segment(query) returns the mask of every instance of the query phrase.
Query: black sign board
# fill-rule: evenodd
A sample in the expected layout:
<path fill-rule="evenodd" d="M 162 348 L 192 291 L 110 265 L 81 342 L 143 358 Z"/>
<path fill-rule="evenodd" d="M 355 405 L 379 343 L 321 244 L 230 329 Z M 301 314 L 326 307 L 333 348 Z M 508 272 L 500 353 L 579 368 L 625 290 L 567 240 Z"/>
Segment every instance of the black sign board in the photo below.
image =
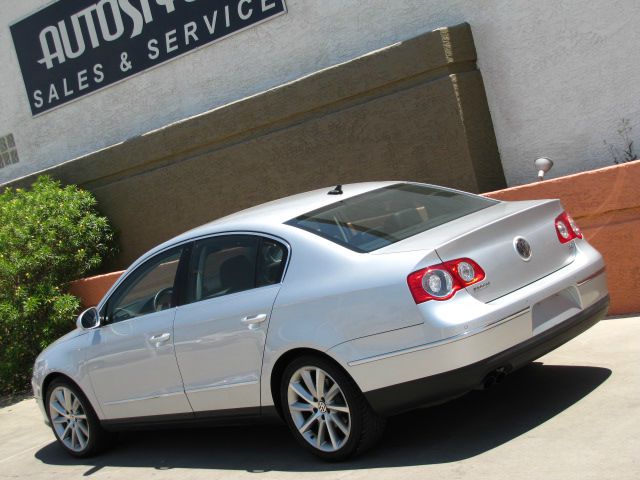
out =
<path fill-rule="evenodd" d="M 285 0 L 60 0 L 13 24 L 10 28 L 32 111 L 36 115 L 88 94 L 237 32 L 286 12 Z"/>

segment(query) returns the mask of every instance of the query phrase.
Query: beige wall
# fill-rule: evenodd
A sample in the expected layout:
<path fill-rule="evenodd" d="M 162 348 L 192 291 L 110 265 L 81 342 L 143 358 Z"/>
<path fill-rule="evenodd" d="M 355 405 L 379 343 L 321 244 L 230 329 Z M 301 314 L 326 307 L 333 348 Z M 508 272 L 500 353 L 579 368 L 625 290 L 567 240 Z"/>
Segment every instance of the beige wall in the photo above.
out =
<path fill-rule="evenodd" d="M 476 68 L 476 53 L 468 24 L 453 27 L 436 30 L 309 76 L 239 102 L 233 103 L 53 168 L 46 172 L 66 183 L 76 183 L 96 193 L 101 208 L 121 232 L 122 253 L 113 268 L 124 267 L 149 248 L 181 232 L 234 211 L 287 195 L 339 183 L 389 179 L 424 181 L 481 193 L 506 186 L 480 73 Z M 13 184 L 30 184 L 34 176 Z"/>
<path fill-rule="evenodd" d="M 506 179 L 510 187 L 535 181 L 534 159 L 546 155 L 556 163 L 548 179 L 614 164 L 605 141 L 621 149 L 626 146 L 617 133 L 621 118 L 628 118 L 633 129 L 629 137 L 640 147 L 640 63 L 637 59 L 640 40 L 638 0 L 365 0 L 285 0 L 289 13 L 244 31 L 41 116 L 32 117 L 8 25 L 53 2 L 49 0 L 2 0 L 0 11 L 0 136 L 13 133 L 21 162 L 0 169 L 0 183 L 85 155 L 163 126 L 264 91 L 400 41 L 404 41 L 439 27 L 468 22 L 471 26 Z"/>

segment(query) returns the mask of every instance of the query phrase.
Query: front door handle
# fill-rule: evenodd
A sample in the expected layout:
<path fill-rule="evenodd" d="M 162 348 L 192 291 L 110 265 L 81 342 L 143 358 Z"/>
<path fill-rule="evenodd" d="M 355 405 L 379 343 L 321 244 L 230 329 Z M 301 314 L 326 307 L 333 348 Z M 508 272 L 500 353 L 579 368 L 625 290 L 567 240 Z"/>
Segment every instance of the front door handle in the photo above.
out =
<path fill-rule="evenodd" d="M 161 334 L 152 336 L 149 340 L 157 347 L 161 346 L 162 344 L 166 342 L 170 339 L 171 335 L 170 333 L 165 333 Z"/>
<path fill-rule="evenodd" d="M 241 319 L 242 323 L 249 325 L 253 325 L 261 323 L 265 321 L 267 317 L 267 314 L 262 313 L 264 314 L 260 314 L 253 316 L 248 316 L 244 317 Z"/>

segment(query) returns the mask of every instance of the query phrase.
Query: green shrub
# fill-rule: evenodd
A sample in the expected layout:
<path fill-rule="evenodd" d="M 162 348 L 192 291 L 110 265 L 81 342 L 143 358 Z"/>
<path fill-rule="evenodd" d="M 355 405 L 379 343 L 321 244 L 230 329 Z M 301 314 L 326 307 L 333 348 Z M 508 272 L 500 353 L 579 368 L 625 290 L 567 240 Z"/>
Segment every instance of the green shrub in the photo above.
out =
<path fill-rule="evenodd" d="M 97 213 L 95 199 L 92 194 L 73 186 L 64 186 L 48 177 L 40 176 L 29 190 L 7 188 L 0 196 L 0 394 L 15 393 L 28 388 L 32 365 L 38 353 L 55 339 L 73 328 L 75 319 L 80 307 L 79 300 L 65 291 L 69 282 L 95 272 L 105 259 L 116 253 L 114 233 L 107 219 Z"/>

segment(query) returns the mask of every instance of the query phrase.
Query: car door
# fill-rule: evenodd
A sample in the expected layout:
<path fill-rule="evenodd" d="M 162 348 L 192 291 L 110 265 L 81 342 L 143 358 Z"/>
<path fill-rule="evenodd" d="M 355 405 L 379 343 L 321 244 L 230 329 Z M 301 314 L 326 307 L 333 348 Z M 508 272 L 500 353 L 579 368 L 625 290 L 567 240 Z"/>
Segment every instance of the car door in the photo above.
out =
<path fill-rule="evenodd" d="M 288 248 L 280 241 L 255 235 L 220 235 L 197 241 L 193 246 L 187 274 L 185 304 L 177 308 L 175 323 L 175 349 L 187 396 L 195 413 L 234 409 L 247 409 L 260 407 L 260 375 L 268 322 L 274 302 L 279 291 L 288 255 Z"/>
<path fill-rule="evenodd" d="M 177 282 L 180 260 L 184 252 L 184 247 L 176 247 L 158 254 L 135 269 L 113 292 L 102 309 L 104 324 L 92 332 L 93 337 L 87 366 L 94 390 L 107 419 L 119 419 L 184 413 L 193 414 L 185 394 L 173 347 L 173 324 L 176 312 Z"/>

